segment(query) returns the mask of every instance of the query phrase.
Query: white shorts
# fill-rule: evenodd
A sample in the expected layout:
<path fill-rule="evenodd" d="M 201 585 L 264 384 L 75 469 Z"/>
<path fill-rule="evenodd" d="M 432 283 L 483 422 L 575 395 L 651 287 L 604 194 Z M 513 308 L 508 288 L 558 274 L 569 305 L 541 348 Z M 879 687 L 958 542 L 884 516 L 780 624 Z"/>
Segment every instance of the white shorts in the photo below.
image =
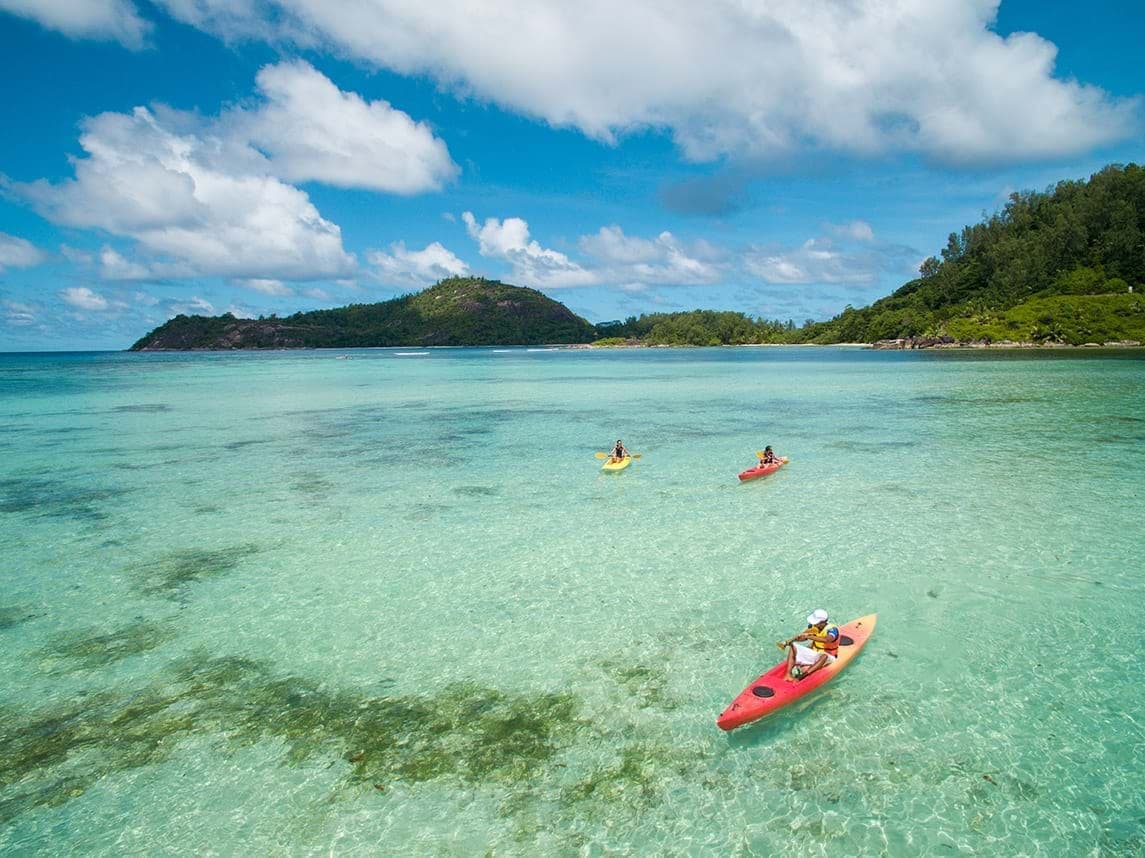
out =
<path fill-rule="evenodd" d="M 805 646 L 797 644 L 794 646 L 795 656 L 795 664 L 802 666 L 810 666 L 816 663 L 821 655 L 827 655 L 827 663 L 829 664 L 836 660 L 836 656 L 815 650 L 810 646 Z"/>

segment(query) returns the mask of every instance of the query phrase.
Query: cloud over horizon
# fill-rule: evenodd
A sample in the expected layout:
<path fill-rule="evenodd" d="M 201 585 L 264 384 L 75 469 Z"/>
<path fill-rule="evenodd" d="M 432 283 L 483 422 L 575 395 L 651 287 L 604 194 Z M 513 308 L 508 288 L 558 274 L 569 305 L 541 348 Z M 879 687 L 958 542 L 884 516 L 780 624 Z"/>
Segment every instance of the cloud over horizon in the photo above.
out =
<path fill-rule="evenodd" d="M 131 0 L 0 0 L 0 10 L 33 20 L 45 28 L 59 32 L 73 39 L 86 38 L 116 41 L 130 49 L 141 49 L 144 45 L 153 25 L 141 18 Z"/>
<path fill-rule="evenodd" d="M 237 109 L 225 116 L 221 123 L 241 139 L 248 141 L 268 156 L 277 177 L 289 181 L 316 181 L 336 187 L 361 188 L 406 195 L 438 190 L 457 175 L 460 169 L 452 162 L 446 146 L 424 123 L 414 122 L 411 117 L 382 100 L 368 102 L 354 93 L 344 92 L 306 62 L 290 61 L 262 67 L 257 76 L 257 85 L 266 102 L 251 110 Z"/>
<path fill-rule="evenodd" d="M 154 276 L 171 277 L 220 276 L 301 279 L 342 276 L 354 269 L 354 257 L 343 249 L 338 226 L 322 218 L 305 193 L 259 168 L 264 160 L 257 152 L 210 136 L 177 130 L 174 113 L 161 118 L 142 106 L 129 114 L 105 113 L 84 121 L 80 144 L 88 156 L 74 160 L 75 178 L 54 184 L 43 180 L 12 184 L 13 191 L 31 202 L 44 217 L 60 225 L 94 229 L 133 240 L 149 258 L 145 269 Z M 131 262 L 133 277 L 142 275 L 141 263 Z"/>
<path fill-rule="evenodd" d="M 105 113 L 83 120 L 80 144 L 87 157 L 74 159 L 75 178 L 58 182 L 8 183 L 8 187 L 55 224 L 92 229 L 133 240 L 144 258 L 133 260 L 110 248 L 101 253 L 101 272 L 106 279 L 186 278 L 217 275 L 247 281 L 308 280 L 345 277 L 357 269 L 355 256 L 343 249 L 339 225 L 323 218 L 306 193 L 288 182 L 309 180 L 407 195 L 438 189 L 458 172 L 445 146 L 428 128 L 382 101 L 369 102 L 341 90 L 307 63 L 286 62 L 261 68 L 257 85 L 267 101 L 255 107 L 232 109 L 213 121 L 163 107 L 136 107 L 131 114 Z M 29 250 L 14 239 L 0 242 L 0 267 L 28 257 Z M 282 287 L 268 294 L 286 294 Z"/>
<path fill-rule="evenodd" d="M 439 242 L 432 242 L 420 251 L 407 250 L 404 241 L 397 241 L 390 246 L 390 253 L 372 251 L 367 254 L 368 261 L 376 268 L 374 273 L 378 280 L 395 285 L 423 287 L 450 276 L 463 276 L 469 273 L 469 266 Z"/>
<path fill-rule="evenodd" d="M 10 268 L 28 268 L 41 264 L 47 260 L 47 254 L 38 248 L 26 239 L 0 232 L 0 274 Z"/>
<path fill-rule="evenodd" d="M 468 233 L 477 242 L 482 256 L 503 260 L 511 266 L 512 276 L 519 284 L 540 289 L 596 285 L 599 281 L 595 274 L 573 261 L 564 253 L 543 247 L 535 240 L 531 239 L 528 223 L 521 218 L 511 217 L 501 220 L 490 216 L 480 225 L 470 211 L 461 214 Z"/>
<path fill-rule="evenodd" d="M 1127 137 L 1140 127 L 1140 102 L 1116 99 L 1098 87 L 1053 76 L 1057 47 L 1033 32 L 1001 36 L 991 30 L 1000 0 L 889 0 L 885 3 L 830 0 L 814 5 L 788 0 L 757 6 L 722 0 L 702 5 L 635 0 L 622 6 L 598 0 L 572 6 L 553 0 L 509 0 L 478 15 L 462 0 L 415 5 L 391 0 L 365 0 L 352 6 L 317 4 L 309 0 L 274 0 L 235 7 L 226 0 L 159 0 L 174 17 L 226 39 L 247 38 L 329 48 L 402 74 L 428 75 L 463 96 L 476 96 L 558 127 L 571 127 L 607 143 L 636 128 L 669 129 L 687 158 L 777 158 L 797 150 L 825 149 L 867 156 L 903 151 L 954 164 L 1064 156 Z M 714 208 L 731 204 L 728 200 L 712 199 Z"/>

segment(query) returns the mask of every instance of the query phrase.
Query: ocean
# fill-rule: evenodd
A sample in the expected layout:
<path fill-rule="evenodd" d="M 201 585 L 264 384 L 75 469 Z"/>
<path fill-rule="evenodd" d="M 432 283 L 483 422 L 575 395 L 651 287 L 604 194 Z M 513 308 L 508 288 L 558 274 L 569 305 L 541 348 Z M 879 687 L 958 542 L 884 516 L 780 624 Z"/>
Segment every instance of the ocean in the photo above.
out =
<path fill-rule="evenodd" d="M 0 846 L 3 854 L 676 855 L 1139 855 L 1145 853 L 1145 691 L 1134 663 L 1145 641 L 1145 354 L 1139 351 L 881 352 L 855 348 L 749 347 L 713 349 L 427 349 L 175 354 L 16 354 L 0 356 Z M 727 734 L 714 718 L 746 684 L 781 657 L 773 642 L 798 633 L 815 607 L 840 622 L 878 611 L 878 629 L 859 657 L 823 690 L 768 719 Z M 792 461 L 772 477 L 741 485 L 735 477 L 767 443 Z M 619 439 L 641 457 L 622 473 L 604 474 L 595 455 Z"/>

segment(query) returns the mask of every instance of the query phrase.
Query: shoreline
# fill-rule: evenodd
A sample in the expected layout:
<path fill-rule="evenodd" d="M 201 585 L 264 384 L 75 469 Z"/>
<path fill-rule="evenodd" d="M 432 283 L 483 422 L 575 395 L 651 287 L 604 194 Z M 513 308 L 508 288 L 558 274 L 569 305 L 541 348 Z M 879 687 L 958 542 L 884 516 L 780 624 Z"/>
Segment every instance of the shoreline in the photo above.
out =
<path fill-rule="evenodd" d="M 572 349 L 635 349 L 680 348 L 698 349 L 707 348 L 856 348 L 885 351 L 909 351 L 932 350 L 950 351 L 1001 350 L 1082 351 L 1100 349 L 1140 349 L 1144 347 L 1139 341 L 1116 341 L 1075 345 L 1063 343 L 1038 343 L 1026 341 L 1010 341 L 986 342 L 978 341 L 942 343 L 910 344 L 906 341 L 891 340 L 872 343 L 845 342 L 841 343 L 771 343 L 723 344 L 716 346 L 699 346 L 683 344 L 668 345 L 660 344 L 653 345 L 640 343 L 599 345 L 587 344 L 563 346 Z"/>
<path fill-rule="evenodd" d="M 1074 345 L 1063 343 L 1038 343 L 1025 341 L 971 342 L 927 342 L 920 338 L 916 340 L 886 340 L 873 343 L 852 342 L 830 343 L 755 343 L 710 345 L 619 343 L 600 345 L 592 343 L 577 343 L 470 345 L 429 346 L 421 345 L 379 346 L 232 348 L 220 349 L 203 348 L 173 349 L 145 348 L 141 349 L 101 350 L 110 353 L 211 353 L 305 351 L 322 351 L 391 350 L 416 348 L 422 350 L 440 350 L 470 348 L 495 349 L 600 350 L 746 348 L 773 348 L 778 349 L 831 348 L 864 349 L 884 351 L 973 351 L 996 350 L 1049 351 L 1090 351 L 1102 349 L 1134 350 L 1145 348 L 1145 344 L 1133 340 Z M 3 352 L 10 355 L 80 353 L 87 352 Z"/>

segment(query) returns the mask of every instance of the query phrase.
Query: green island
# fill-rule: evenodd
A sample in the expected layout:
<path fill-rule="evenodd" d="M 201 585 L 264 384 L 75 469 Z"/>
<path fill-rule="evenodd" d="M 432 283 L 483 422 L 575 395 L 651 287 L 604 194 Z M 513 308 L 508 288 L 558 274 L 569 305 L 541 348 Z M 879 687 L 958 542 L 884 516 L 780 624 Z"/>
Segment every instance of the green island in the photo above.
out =
<path fill-rule="evenodd" d="M 130 350 L 155 350 L 591 344 L 598 346 L 712 346 L 721 345 L 871 343 L 891 349 L 979 345 L 1072 346 L 1112 344 L 1137 346 L 1145 339 L 1145 168 L 1131 164 L 1108 166 L 1085 181 L 1063 181 L 1047 191 L 1014 193 L 1000 211 L 949 236 L 945 249 L 921 263 L 919 276 L 865 308 L 848 307 L 829 321 L 803 323 L 754 318 L 742 312 L 706 310 L 650 314 L 594 325 L 540 292 L 478 277 L 448 278 L 422 292 L 382 302 L 255 319 L 241 319 L 229 314 L 213 317 L 179 315 L 137 341 Z"/>

